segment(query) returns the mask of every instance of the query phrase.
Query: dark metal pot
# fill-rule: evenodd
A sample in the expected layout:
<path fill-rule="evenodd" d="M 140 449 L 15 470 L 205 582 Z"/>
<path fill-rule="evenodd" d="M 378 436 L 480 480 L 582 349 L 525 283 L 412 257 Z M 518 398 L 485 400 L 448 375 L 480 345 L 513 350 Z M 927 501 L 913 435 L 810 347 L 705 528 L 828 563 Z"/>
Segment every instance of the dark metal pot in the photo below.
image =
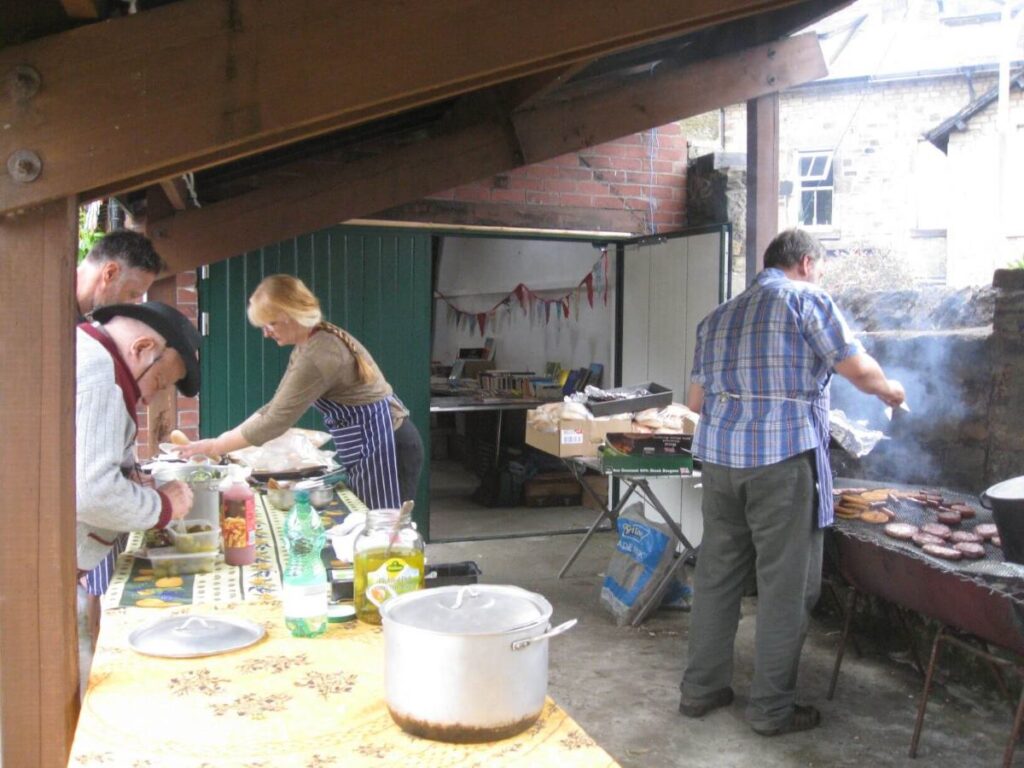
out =
<path fill-rule="evenodd" d="M 385 638 L 385 674 L 387 707 L 398 726 L 418 736 L 449 742 L 471 743 L 503 739 L 528 728 L 540 716 L 546 696 L 548 677 L 548 639 L 574 626 L 575 619 L 550 629 L 551 605 L 541 596 L 513 586 L 479 585 L 442 587 L 403 594 L 382 604 L 381 613 Z"/>
<path fill-rule="evenodd" d="M 981 494 L 980 501 L 982 506 L 993 511 L 993 518 L 999 532 L 1005 560 L 1024 565 L 1024 475 L 993 485 Z"/>

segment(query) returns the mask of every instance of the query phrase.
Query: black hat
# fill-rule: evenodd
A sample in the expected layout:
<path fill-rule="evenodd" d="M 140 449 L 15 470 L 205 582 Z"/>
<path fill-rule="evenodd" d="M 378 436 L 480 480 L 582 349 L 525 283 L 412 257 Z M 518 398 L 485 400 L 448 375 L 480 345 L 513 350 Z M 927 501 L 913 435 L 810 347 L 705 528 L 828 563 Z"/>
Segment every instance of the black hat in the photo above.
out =
<path fill-rule="evenodd" d="M 91 318 L 103 324 L 116 315 L 136 319 L 147 325 L 164 338 L 169 346 L 179 353 L 187 370 L 185 376 L 176 383 L 178 391 L 186 397 L 193 397 L 198 394 L 200 386 L 200 369 L 197 355 L 201 340 L 199 332 L 188 318 L 175 308 L 161 302 L 149 301 L 138 304 L 114 304 L 101 307 L 91 312 Z"/>

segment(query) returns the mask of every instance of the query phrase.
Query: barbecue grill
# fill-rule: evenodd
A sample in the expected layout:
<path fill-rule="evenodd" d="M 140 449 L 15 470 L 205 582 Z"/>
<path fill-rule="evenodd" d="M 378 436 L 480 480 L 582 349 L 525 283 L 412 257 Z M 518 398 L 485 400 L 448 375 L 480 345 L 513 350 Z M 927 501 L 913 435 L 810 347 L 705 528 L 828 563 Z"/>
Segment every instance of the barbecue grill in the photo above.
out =
<path fill-rule="evenodd" d="M 833 697 L 858 593 L 867 593 L 940 622 L 941 626 L 934 639 L 909 755 L 915 757 L 931 684 L 942 643 L 952 643 L 995 664 L 1008 666 L 1024 677 L 1024 587 L 1024 566 L 1004 561 L 1002 551 L 987 543 L 984 559 L 951 561 L 929 556 L 911 542 L 894 539 L 884 533 L 884 525 L 873 525 L 857 520 L 837 519 L 835 527 L 839 552 L 838 569 L 851 588 L 828 696 Z M 899 498 L 886 505 L 896 514 L 895 521 L 918 525 L 934 521 L 936 511 Z M 978 505 L 976 498 L 945 489 L 932 489 L 948 501 L 970 504 L 976 510 L 976 518 L 963 521 L 958 529 L 970 531 L 978 524 L 992 522 L 992 514 Z M 1004 756 L 1004 766 L 1009 766 L 1024 714 L 1024 691 L 1016 707 L 1011 735 Z M 1016 655 L 1013 660 L 988 653 L 987 642 Z M 920 488 L 870 482 L 872 486 L 908 490 Z M 867 485 L 862 481 L 846 481 L 838 485 Z M 968 641 L 958 638 L 955 633 L 966 633 Z"/>

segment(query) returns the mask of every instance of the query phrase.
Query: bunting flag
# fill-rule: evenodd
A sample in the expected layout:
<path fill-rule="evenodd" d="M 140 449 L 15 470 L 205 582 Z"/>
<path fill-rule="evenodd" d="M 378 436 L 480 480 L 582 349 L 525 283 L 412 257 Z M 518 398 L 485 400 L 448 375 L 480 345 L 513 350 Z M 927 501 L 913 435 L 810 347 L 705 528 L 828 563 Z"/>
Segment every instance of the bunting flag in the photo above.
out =
<path fill-rule="evenodd" d="M 537 321 L 551 322 L 552 306 L 557 320 L 570 318 L 570 308 L 574 318 L 578 320 L 584 294 L 589 307 L 593 308 L 595 296 L 599 294 L 607 307 L 609 292 L 609 261 L 607 249 L 602 249 L 601 256 L 588 273 L 581 279 L 577 285 L 562 296 L 553 298 L 541 296 L 522 283 L 518 284 L 504 297 L 488 310 L 481 312 L 468 312 L 458 308 L 448 297 L 435 290 L 435 298 L 444 301 L 447 306 L 447 319 L 459 330 L 465 328 L 471 332 L 479 331 L 481 337 L 485 337 L 488 324 L 494 329 L 500 309 L 511 317 L 513 300 L 517 303 L 523 315 Z"/>

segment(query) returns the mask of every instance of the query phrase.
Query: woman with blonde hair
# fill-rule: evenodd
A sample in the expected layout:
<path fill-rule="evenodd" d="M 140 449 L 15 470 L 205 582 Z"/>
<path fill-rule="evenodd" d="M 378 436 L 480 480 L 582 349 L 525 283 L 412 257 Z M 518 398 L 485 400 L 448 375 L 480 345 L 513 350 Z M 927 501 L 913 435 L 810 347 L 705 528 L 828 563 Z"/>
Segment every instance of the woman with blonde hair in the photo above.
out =
<path fill-rule="evenodd" d="M 311 405 L 318 409 L 335 443 L 338 460 L 349 473 L 349 485 L 369 508 L 397 508 L 403 500 L 414 498 L 423 459 L 422 440 L 403 403 L 397 398 L 367 349 L 346 331 L 323 320 L 318 299 L 300 279 L 279 273 L 263 279 L 250 297 L 247 315 L 251 323 L 280 346 L 294 346 L 286 369 L 272 400 L 238 426 L 214 438 L 201 440 L 182 447 L 181 454 L 186 457 L 199 453 L 220 455 L 251 445 L 260 445 L 291 428 Z"/>

